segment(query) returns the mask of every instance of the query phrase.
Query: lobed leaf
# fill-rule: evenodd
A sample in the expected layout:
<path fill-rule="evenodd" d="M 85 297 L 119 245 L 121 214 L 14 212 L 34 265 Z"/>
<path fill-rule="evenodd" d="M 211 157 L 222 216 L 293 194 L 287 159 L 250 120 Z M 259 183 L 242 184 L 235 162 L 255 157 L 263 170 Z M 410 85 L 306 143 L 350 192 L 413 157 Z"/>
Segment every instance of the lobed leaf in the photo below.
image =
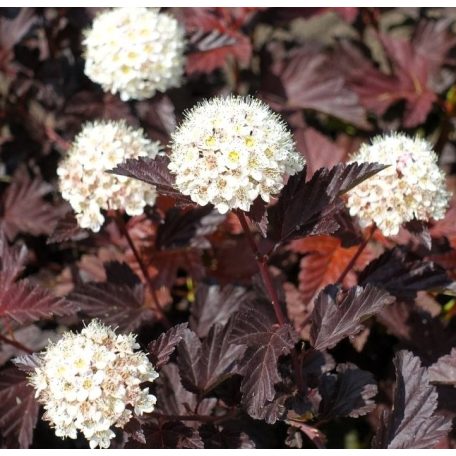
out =
<path fill-rule="evenodd" d="M 149 343 L 148 348 L 149 353 L 151 356 L 151 360 L 157 370 L 166 364 L 169 360 L 176 347 L 182 339 L 185 331 L 189 323 L 183 323 L 175 326 L 159 336 L 159 338 Z"/>

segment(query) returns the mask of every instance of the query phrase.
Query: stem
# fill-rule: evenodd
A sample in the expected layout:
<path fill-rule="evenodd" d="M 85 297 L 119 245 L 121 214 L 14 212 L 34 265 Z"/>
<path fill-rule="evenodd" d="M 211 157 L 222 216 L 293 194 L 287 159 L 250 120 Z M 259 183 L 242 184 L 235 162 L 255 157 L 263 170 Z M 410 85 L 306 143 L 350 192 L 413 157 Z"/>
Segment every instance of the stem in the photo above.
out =
<path fill-rule="evenodd" d="M 165 313 L 159 302 L 159 300 L 154 286 L 147 269 L 134 243 L 122 218 L 118 213 L 114 217 L 117 225 L 125 237 L 133 253 L 135 258 L 139 265 L 145 280 L 151 293 L 156 309 L 160 314 L 162 322 L 167 328 L 167 329 L 171 328 L 171 324 L 167 318 Z"/>
<path fill-rule="evenodd" d="M 240 222 L 252 250 L 264 284 L 271 300 L 277 320 L 280 326 L 285 325 L 285 318 L 281 309 L 278 296 L 273 284 L 269 269 L 267 263 L 267 256 L 260 254 L 258 247 L 255 241 L 244 213 L 240 210 L 236 210 L 236 214 Z"/>
<path fill-rule="evenodd" d="M 369 241 L 371 240 L 376 229 L 377 228 L 374 222 L 368 235 L 359 246 L 358 249 L 345 268 L 335 283 L 336 285 L 342 283 L 346 276 L 354 266 L 357 260 L 366 247 Z"/>
<path fill-rule="evenodd" d="M 34 353 L 33 350 L 30 349 L 25 346 L 19 342 L 15 340 L 9 338 L 1 334 L 0 335 L 0 340 L 7 344 L 8 344 L 17 348 L 20 350 L 25 352 L 29 354 L 33 354 Z"/>

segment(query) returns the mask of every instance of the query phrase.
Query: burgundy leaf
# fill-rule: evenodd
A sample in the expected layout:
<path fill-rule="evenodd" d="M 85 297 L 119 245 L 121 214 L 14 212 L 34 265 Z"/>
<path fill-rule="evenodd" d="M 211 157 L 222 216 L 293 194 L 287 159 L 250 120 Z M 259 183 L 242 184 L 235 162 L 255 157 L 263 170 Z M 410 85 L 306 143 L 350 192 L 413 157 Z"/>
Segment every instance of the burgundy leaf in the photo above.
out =
<path fill-rule="evenodd" d="M 76 219 L 75 215 L 73 211 L 68 211 L 63 217 L 59 219 L 53 231 L 47 239 L 47 244 L 58 243 L 65 241 L 78 241 L 86 238 L 90 235 L 87 231 L 80 228 Z"/>
<path fill-rule="evenodd" d="M 321 51 L 316 51 L 308 47 L 290 52 L 286 59 L 275 62 L 272 66 L 272 81 L 265 80 L 265 98 L 277 109 L 289 110 L 310 109 L 322 112 L 339 118 L 365 129 L 369 129 L 364 108 L 362 106 L 357 95 L 348 85 L 343 75 L 331 62 L 331 58 Z"/>
<path fill-rule="evenodd" d="M 326 420 L 342 416 L 358 417 L 366 414 L 374 409 L 375 404 L 372 398 L 377 394 L 377 386 L 373 376 L 370 372 L 359 369 L 354 364 L 338 364 L 336 374 L 329 373 L 325 374 L 321 378 L 319 388 L 319 392 L 322 397 L 319 408 L 319 419 Z"/>
<path fill-rule="evenodd" d="M 34 397 L 35 393 L 33 387 L 29 385 L 26 375 L 15 368 L 9 368 L 4 370 L 0 374 L 0 430 L 3 436 L 9 443 L 8 447 L 29 448 L 32 442 L 33 436 L 33 430 L 36 425 L 38 417 L 39 406 Z"/>
<path fill-rule="evenodd" d="M 175 326 L 159 336 L 159 338 L 149 343 L 148 348 L 153 363 L 156 369 L 158 369 L 167 363 L 170 357 L 178 344 L 182 339 L 184 332 L 188 325 L 186 322 Z"/>
<path fill-rule="evenodd" d="M 108 325 L 118 327 L 119 331 L 126 332 L 130 332 L 139 328 L 144 322 L 154 320 L 155 315 L 152 309 L 146 306 L 144 285 L 140 284 L 132 287 L 124 284 L 104 283 L 85 283 L 77 286 L 74 291 L 70 294 L 69 299 L 78 304 L 83 312 L 92 318 L 98 318 Z"/>
<path fill-rule="evenodd" d="M 3 233 L 0 233 L 0 255 L 1 273 L 4 278 L 5 282 L 14 282 L 21 274 L 24 270 L 28 255 L 28 248 L 24 245 L 9 245 Z"/>
<path fill-rule="evenodd" d="M 436 363 L 429 367 L 429 371 L 430 381 L 436 383 L 443 384 L 452 385 L 456 387 L 456 348 L 452 348 L 451 353 L 440 358 Z"/>
<path fill-rule="evenodd" d="M 182 195 L 174 186 L 175 179 L 168 169 L 169 158 L 164 156 L 159 156 L 153 159 L 149 158 L 128 159 L 126 162 L 116 166 L 113 170 L 109 171 L 113 174 L 117 174 L 138 179 L 149 184 L 156 186 L 158 192 L 163 195 L 171 196 L 184 203 L 191 203 L 189 197 Z"/>
<path fill-rule="evenodd" d="M 435 411 L 437 404 L 438 395 L 435 387 L 431 385 L 428 370 L 421 366 L 420 359 L 409 352 L 404 350 L 397 353 L 394 362 L 396 373 L 396 383 L 392 410 L 388 413 L 384 413 L 381 424 L 373 441 L 373 448 L 398 449 L 431 449 L 451 430 L 451 418 L 438 415 Z"/>
<path fill-rule="evenodd" d="M 225 324 L 231 315 L 252 298 L 251 293 L 247 292 L 244 288 L 231 285 L 227 285 L 222 288 L 216 285 L 199 284 L 196 293 L 196 298 L 191 307 L 190 328 L 201 337 L 205 337 L 208 333 L 210 328 L 216 323 Z"/>
<path fill-rule="evenodd" d="M 58 210 L 42 198 L 54 189 L 51 185 L 38 178 L 31 179 L 24 167 L 21 167 L 15 174 L 11 183 L 5 192 L 2 202 L 3 206 L 3 213 L 1 222 L 4 230 L 8 238 L 12 239 L 20 232 L 28 233 L 36 236 L 44 234 L 51 234 L 53 231 L 59 216 Z"/>
<path fill-rule="evenodd" d="M 2 272 L 0 274 L 0 317 L 11 319 L 21 325 L 33 322 L 37 320 L 49 318 L 54 315 L 62 316 L 74 313 L 77 309 L 69 302 L 63 298 L 53 296 L 46 290 L 37 285 L 32 284 L 27 279 L 12 283 L 9 277 Z"/>
<path fill-rule="evenodd" d="M 298 174 L 290 178 L 280 194 L 277 204 L 271 207 L 268 212 L 269 220 L 269 237 L 277 242 L 283 242 L 307 235 L 328 234 L 335 231 L 339 226 L 334 222 L 333 215 L 338 210 L 337 197 L 353 188 L 357 185 L 385 168 L 384 166 L 374 163 L 339 164 L 330 169 L 323 168 L 314 173 L 310 181 L 306 182 L 306 167 Z"/>
<path fill-rule="evenodd" d="M 390 293 L 399 298 L 414 298 L 419 290 L 429 290 L 444 287 L 451 283 L 445 271 L 440 267 L 429 261 L 419 258 L 399 247 L 387 251 L 378 258 L 370 263 L 362 272 L 358 279 L 359 285 L 371 284 L 385 289 Z"/>
<path fill-rule="evenodd" d="M 164 222 L 158 226 L 156 237 L 155 245 L 158 250 L 163 249 L 187 247 L 189 244 L 196 247 L 207 248 L 210 244 L 203 236 L 212 234 L 223 221 L 225 217 L 214 210 L 212 206 L 209 205 L 204 207 L 198 207 L 184 212 L 178 208 L 172 208 L 167 211 Z"/>
<path fill-rule="evenodd" d="M 275 395 L 274 385 L 281 381 L 277 365 L 279 357 L 287 354 L 291 351 L 298 339 L 297 335 L 289 325 L 277 326 L 272 324 L 270 319 L 263 313 L 252 309 L 237 314 L 234 318 L 230 341 L 235 344 L 247 346 L 247 350 L 241 363 L 239 372 L 244 376 L 241 386 L 243 396 L 242 400 L 249 414 L 254 418 L 261 415 L 261 410 L 267 402 L 272 402 Z"/>
<path fill-rule="evenodd" d="M 311 325 L 310 339 L 314 349 L 321 350 L 334 347 L 339 341 L 348 336 L 358 333 L 362 328 L 361 324 L 364 320 L 377 313 L 385 306 L 393 302 L 394 298 L 386 292 L 369 285 L 364 288 L 360 287 L 354 287 L 345 292 L 336 286 L 329 285 L 318 296 L 315 302 L 315 306 L 311 316 L 312 326 Z"/>

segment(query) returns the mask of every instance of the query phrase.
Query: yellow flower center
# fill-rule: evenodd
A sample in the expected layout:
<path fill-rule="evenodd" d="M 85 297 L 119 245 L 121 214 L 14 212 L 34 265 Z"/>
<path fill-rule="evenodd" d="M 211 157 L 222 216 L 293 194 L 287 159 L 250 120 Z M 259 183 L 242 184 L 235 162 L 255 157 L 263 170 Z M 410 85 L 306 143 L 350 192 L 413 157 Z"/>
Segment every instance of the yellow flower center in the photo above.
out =
<path fill-rule="evenodd" d="M 255 141 L 253 137 L 251 136 L 249 136 L 245 138 L 245 143 L 247 147 L 253 147 L 255 145 Z"/>
<path fill-rule="evenodd" d="M 230 160 L 230 161 L 235 162 L 239 161 L 240 155 L 238 151 L 237 151 L 234 150 L 229 152 L 228 156 Z"/>

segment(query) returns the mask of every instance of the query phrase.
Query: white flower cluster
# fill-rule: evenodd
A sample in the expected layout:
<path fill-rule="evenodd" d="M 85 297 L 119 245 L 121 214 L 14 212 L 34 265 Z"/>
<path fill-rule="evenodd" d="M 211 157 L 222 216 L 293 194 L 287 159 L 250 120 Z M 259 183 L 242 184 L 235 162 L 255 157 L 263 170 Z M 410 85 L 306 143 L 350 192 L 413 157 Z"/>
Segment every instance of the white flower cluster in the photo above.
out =
<path fill-rule="evenodd" d="M 92 321 L 79 335 L 68 331 L 56 344 L 50 344 L 39 357 L 39 365 L 30 376 L 30 383 L 35 387 L 37 400 L 43 404 L 46 411 L 43 418 L 51 423 L 58 437 L 76 439 L 78 429 L 89 441 L 91 448 L 99 447 L 107 448 L 115 434 L 110 427 L 115 426 L 121 428 L 130 420 L 133 414 L 140 415 L 153 411 L 157 398 L 149 393 L 149 389 L 140 387 L 141 383 L 155 380 L 158 375 L 145 353 L 133 351 L 139 347 L 133 335 L 116 335 L 114 331 L 96 321 Z"/>
<path fill-rule="evenodd" d="M 181 126 L 172 136 L 172 149 L 169 168 L 176 176 L 176 185 L 183 194 L 190 196 L 192 200 L 201 205 L 212 203 L 221 214 L 235 208 L 248 211 L 253 201 L 260 195 L 264 201 L 269 202 L 270 196 L 278 193 L 283 188 L 285 175 L 293 175 L 304 167 L 304 159 L 295 149 L 292 136 L 281 119 L 267 105 L 256 99 L 249 97 L 229 97 L 208 99 L 190 110 Z"/>
<path fill-rule="evenodd" d="M 174 18 L 164 13 L 159 13 L 157 8 L 131 7 L 129 8 L 117 8 L 102 13 L 95 18 L 91 29 L 86 32 L 84 43 L 86 50 L 85 74 L 93 81 L 100 84 L 104 90 L 113 93 L 119 93 L 122 100 L 151 98 L 157 90 L 163 92 L 169 88 L 179 86 L 181 81 L 184 69 L 184 51 L 185 47 L 184 30 Z"/>
<path fill-rule="evenodd" d="M 404 134 L 391 134 L 375 137 L 370 145 L 365 143 L 356 154 L 351 158 L 351 162 L 376 162 L 390 166 L 360 184 L 349 192 L 347 204 L 351 215 L 359 217 L 360 223 L 363 227 L 375 223 L 385 236 L 397 235 L 401 225 L 414 219 L 425 221 L 442 219 L 448 206 L 451 194 L 446 190 L 445 176 L 438 166 L 437 157 L 430 144 L 426 141 L 417 137 L 412 139 Z"/>
<path fill-rule="evenodd" d="M 110 174 L 105 171 L 112 169 L 129 158 L 147 157 L 154 158 L 160 151 L 159 143 L 149 141 L 141 129 L 134 129 L 122 121 L 109 121 L 85 124 L 70 148 L 66 157 L 60 164 L 57 170 L 59 178 L 59 184 L 62 195 L 71 205 L 76 213 L 79 225 L 83 228 L 88 228 L 95 232 L 99 230 L 104 221 L 104 217 L 100 210 L 111 210 L 124 209 L 130 215 L 141 215 L 146 205 L 154 205 L 156 197 L 156 191 L 155 187 L 135 179 Z"/>

